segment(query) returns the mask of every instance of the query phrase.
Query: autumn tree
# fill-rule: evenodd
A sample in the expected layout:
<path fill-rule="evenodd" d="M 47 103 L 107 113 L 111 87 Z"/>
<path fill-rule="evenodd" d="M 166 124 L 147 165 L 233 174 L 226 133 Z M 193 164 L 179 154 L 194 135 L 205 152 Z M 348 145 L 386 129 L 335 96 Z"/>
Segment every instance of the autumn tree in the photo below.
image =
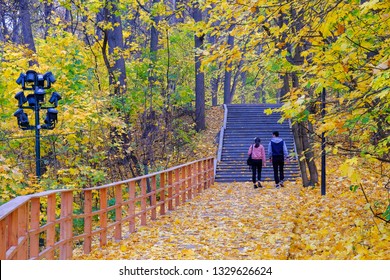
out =
<path fill-rule="evenodd" d="M 53 4 L 51 1 L 45 0 L 44 2 L 43 0 L 44 10 L 44 19 L 45 23 L 44 28 L 44 37 L 45 39 L 48 35 L 48 29 L 52 27 L 51 18 L 53 17 L 51 17 L 53 10 L 54 5 Z"/>
<path fill-rule="evenodd" d="M 232 101 L 232 92 L 231 88 L 232 80 L 232 62 L 228 59 L 225 63 L 225 67 L 223 87 L 224 91 L 224 104 L 230 104 Z M 234 36 L 229 33 L 227 36 L 227 45 L 229 50 L 233 49 L 234 45 Z M 231 24 L 229 31 L 233 31 L 234 26 L 235 25 Z"/>
<path fill-rule="evenodd" d="M 204 73 L 201 67 L 201 57 L 200 53 L 203 49 L 204 39 L 205 35 L 203 34 L 202 29 L 196 33 L 194 37 L 195 43 L 195 100 L 196 105 L 195 114 L 196 130 L 199 131 L 206 129 L 205 116 L 205 87 L 204 83 L 205 83 Z M 199 2 L 193 2 L 193 17 L 196 23 L 202 21 L 202 13 L 199 6 Z"/>
<path fill-rule="evenodd" d="M 29 5 L 29 1 L 27 0 L 20 0 L 19 2 L 20 14 L 20 24 L 22 32 L 23 42 L 28 48 L 31 52 L 30 56 L 32 57 L 32 55 L 36 53 L 35 43 L 34 42 L 34 38 L 31 25 L 31 18 Z M 29 61 L 29 66 L 32 66 L 38 64 L 38 62 L 35 58 L 31 58 Z"/>
<path fill-rule="evenodd" d="M 238 34 L 253 32 L 245 52 L 248 63 L 244 69 L 259 69 L 257 85 L 272 94 L 275 101 L 282 97 L 284 117 L 292 119 L 298 141 L 303 172 L 309 171 L 305 185 L 316 183 L 318 177 L 314 163 L 319 154 L 312 153 L 319 145 L 320 134 L 324 131 L 328 138 L 328 151 L 332 150 L 336 154 L 342 151 L 357 159 L 364 161 L 369 157 L 377 158 L 380 162 L 388 162 L 388 122 L 386 121 L 388 113 L 388 88 L 382 82 L 388 68 L 388 49 L 387 45 L 388 37 L 383 27 L 388 21 L 389 3 L 365 1 L 360 2 L 324 1 L 259 1 L 249 4 L 238 1 L 231 3 L 227 1 L 220 1 L 214 9 L 208 10 L 211 20 L 209 25 L 222 18 L 231 24 L 238 22 L 230 32 L 238 39 Z M 221 60 L 228 53 L 226 49 L 213 47 L 214 52 L 204 59 L 205 63 Z M 324 87 L 327 91 L 327 115 L 325 119 L 321 119 L 319 97 Z M 344 167 L 351 175 L 356 168 L 347 160 Z M 242 57 L 244 48 L 234 48 Z M 220 13 L 221 8 L 227 11 L 224 18 Z M 211 6 L 216 1 L 209 1 Z M 261 47 L 261 52 L 256 52 Z M 245 17 L 245 21 L 240 20 Z"/>
<path fill-rule="evenodd" d="M 304 186 L 314 185 L 318 183 L 318 174 L 315 162 L 311 136 L 314 132 L 310 123 L 306 120 L 297 120 L 292 127 L 298 155 L 298 158 Z M 304 41 L 299 41 L 294 44 L 287 41 L 287 37 L 290 36 L 294 38 L 303 27 L 304 15 L 305 10 L 292 4 L 288 12 L 288 15 L 281 11 L 278 25 L 281 29 L 285 25 L 291 25 L 289 31 L 282 32 L 280 44 L 285 43 L 285 49 L 287 52 L 286 59 L 291 65 L 298 66 L 302 66 L 304 62 L 301 54 L 304 49 L 306 42 Z M 290 91 L 294 91 L 300 88 L 299 75 L 297 70 L 293 69 L 293 71 L 287 72 L 282 76 L 283 86 L 281 90 L 281 100 L 288 100 L 288 95 Z M 312 95 L 313 93 L 308 89 L 307 94 Z M 291 20 L 285 20 L 286 16 Z M 309 170 L 308 175 L 306 170 Z"/>
<path fill-rule="evenodd" d="M 109 83 L 112 88 L 115 95 L 119 96 L 126 93 L 126 70 L 124 58 L 122 53 L 124 49 L 123 40 L 123 35 L 121 18 L 118 14 L 119 11 L 118 8 L 119 1 L 114 0 L 106 1 L 106 4 L 103 9 L 104 19 L 106 22 L 107 26 L 103 28 L 104 34 L 102 53 L 108 70 L 109 76 Z M 108 46 L 108 51 L 109 57 L 107 57 L 107 44 Z"/>

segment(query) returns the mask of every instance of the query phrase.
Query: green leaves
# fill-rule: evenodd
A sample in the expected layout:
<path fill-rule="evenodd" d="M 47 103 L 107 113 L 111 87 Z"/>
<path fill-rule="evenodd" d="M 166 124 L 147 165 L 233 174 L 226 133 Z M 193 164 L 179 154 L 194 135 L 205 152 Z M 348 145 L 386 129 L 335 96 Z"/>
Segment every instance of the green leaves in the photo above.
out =
<path fill-rule="evenodd" d="M 384 215 L 382 215 L 384 219 L 389 222 L 390 220 L 390 204 L 389 204 L 386 210 L 383 214 Z"/>
<path fill-rule="evenodd" d="M 356 192 L 358 190 L 359 186 L 357 185 L 352 185 L 351 184 L 350 189 L 352 192 Z"/>

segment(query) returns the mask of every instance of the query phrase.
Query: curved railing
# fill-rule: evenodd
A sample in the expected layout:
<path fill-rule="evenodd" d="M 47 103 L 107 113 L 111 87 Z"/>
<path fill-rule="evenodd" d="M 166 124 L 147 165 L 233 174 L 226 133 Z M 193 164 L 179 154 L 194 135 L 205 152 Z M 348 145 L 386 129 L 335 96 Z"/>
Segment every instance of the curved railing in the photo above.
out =
<path fill-rule="evenodd" d="M 214 182 L 214 158 L 206 158 L 158 172 L 135 178 L 98 187 L 79 190 L 66 189 L 60 190 L 53 190 L 31 195 L 18 197 L 0 207 L 0 259 L 4 260 L 15 259 L 71 259 L 73 254 L 74 250 L 81 250 L 87 254 L 91 252 L 92 246 L 105 246 L 109 239 L 121 240 L 124 235 L 132 234 L 139 226 L 145 225 L 150 221 L 156 219 L 158 215 L 163 215 L 210 187 Z M 147 193 L 147 183 L 151 184 L 151 191 Z"/>

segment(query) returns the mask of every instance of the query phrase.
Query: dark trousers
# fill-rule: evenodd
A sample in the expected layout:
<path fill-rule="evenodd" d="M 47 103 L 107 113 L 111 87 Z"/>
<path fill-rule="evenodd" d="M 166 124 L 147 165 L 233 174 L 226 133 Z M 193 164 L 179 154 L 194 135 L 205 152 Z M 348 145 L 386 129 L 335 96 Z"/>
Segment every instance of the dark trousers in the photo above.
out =
<path fill-rule="evenodd" d="M 282 156 L 273 156 L 272 159 L 273 168 L 274 172 L 274 179 L 276 184 L 277 184 L 281 181 L 284 180 L 284 157 Z"/>
<path fill-rule="evenodd" d="M 261 181 L 262 165 L 262 160 L 253 160 L 252 171 L 252 182 L 255 183 L 256 183 L 256 172 L 257 174 L 258 181 Z"/>

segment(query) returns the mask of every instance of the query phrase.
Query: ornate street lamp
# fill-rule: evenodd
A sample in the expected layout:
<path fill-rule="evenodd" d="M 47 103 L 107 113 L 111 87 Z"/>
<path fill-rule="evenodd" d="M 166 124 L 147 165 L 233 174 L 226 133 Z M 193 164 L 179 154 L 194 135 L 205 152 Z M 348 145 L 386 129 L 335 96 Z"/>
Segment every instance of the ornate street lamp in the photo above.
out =
<path fill-rule="evenodd" d="M 40 152 L 40 129 L 47 129 L 51 130 L 54 129 L 57 122 L 58 111 L 55 109 L 58 105 L 58 101 L 61 100 L 61 96 L 57 92 L 53 92 L 49 101 L 53 106 L 45 106 L 45 100 L 46 90 L 51 88 L 51 86 L 56 80 L 52 72 L 48 72 L 42 75 L 33 70 L 29 70 L 25 73 L 21 73 L 19 77 L 16 81 L 17 84 L 22 86 L 22 90 L 32 91 L 34 92 L 26 97 L 23 91 L 18 92 L 15 96 L 17 100 L 19 109 L 13 114 L 17 118 L 18 126 L 23 130 L 35 130 L 35 141 L 36 163 L 36 175 L 39 180 L 41 176 L 41 170 L 40 165 L 41 161 Z M 30 125 L 27 114 L 24 111 L 24 109 L 29 109 L 35 112 L 35 125 Z M 44 124 L 40 124 L 40 109 L 47 109 L 46 117 L 44 120 Z M 28 102 L 28 106 L 24 105 Z"/>

